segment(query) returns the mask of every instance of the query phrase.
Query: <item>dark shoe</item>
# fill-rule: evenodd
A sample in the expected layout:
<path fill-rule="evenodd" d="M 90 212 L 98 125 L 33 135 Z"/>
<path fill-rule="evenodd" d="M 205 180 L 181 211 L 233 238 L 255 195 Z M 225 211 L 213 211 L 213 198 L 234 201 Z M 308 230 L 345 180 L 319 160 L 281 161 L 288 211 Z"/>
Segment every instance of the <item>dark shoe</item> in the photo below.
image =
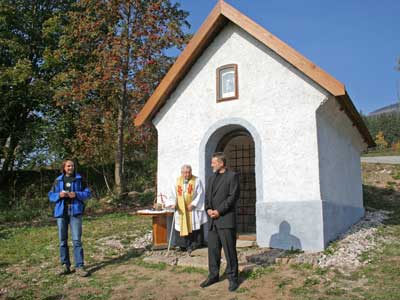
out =
<path fill-rule="evenodd" d="M 193 249 L 189 247 L 187 250 L 188 256 L 191 256 L 192 250 Z"/>
<path fill-rule="evenodd" d="M 231 292 L 235 291 L 239 286 L 239 284 L 237 280 L 230 280 L 229 282 L 229 286 L 228 290 Z"/>
<path fill-rule="evenodd" d="M 200 247 L 199 243 L 192 243 L 190 247 L 192 251 L 193 251 L 200 248 Z"/>
<path fill-rule="evenodd" d="M 85 271 L 87 270 L 83 267 L 79 267 L 81 268 L 76 268 L 76 270 L 75 271 L 78 276 L 83 277 L 88 277 L 90 275 L 88 271 Z"/>
<path fill-rule="evenodd" d="M 62 265 L 58 270 L 57 273 L 60 277 L 61 276 L 67 275 L 71 273 L 70 267 L 66 265 Z"/>
<path fill-rule="evenodd" d="M 218 282 L 220 280 L 217 278 L 208 278 L 200 284 L 200 287 L 205 288 L 213 284 Z"/>
<path fill-rule="evenodd" d="M 177 247 L 176 250 L 178 252 L 185 252 L 188 250 L 186 248 L 182 247 Z"/>

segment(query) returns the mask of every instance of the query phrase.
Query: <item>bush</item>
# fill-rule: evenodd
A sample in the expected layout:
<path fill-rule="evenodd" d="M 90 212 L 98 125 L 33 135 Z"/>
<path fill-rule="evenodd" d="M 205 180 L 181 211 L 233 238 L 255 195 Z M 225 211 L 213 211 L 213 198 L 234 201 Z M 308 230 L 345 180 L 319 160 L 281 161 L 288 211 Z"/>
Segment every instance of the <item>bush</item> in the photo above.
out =
<path fill-rule="evenodd" d="M 379 132 L 382 132 L 385 138 L 389 145 L 392 145 L 400 140 L 400 112 L 394 112 L 390 113 L 387 113 L 374 116 L 362 116 L 365 123 L 373 138 L 377 136 Z"/>
<path fill-rule="evenodd" d="M 34 197 L 32 198 L 22 198 L 15 202 L 17 204 L 5 209 L 0 210 L 0 223 L 15 222 L 33 221 L 34 220 L 47 218 L 52 216 L 52 206 L 47 198 L 39 197 Z"/>
<path fill-rule="evenodd" d="M 29 221 L 51 215 L 53 206 L 49 201 L 47 195 L 55 179 L 59 174 L 59 170 L 46 170 L 26 170 L 14 171 L 7 177 L 7 181 L 0 191 L 0 223 L 5 222 L 12 222 Z M 154 198 L 154 192 L 143 192 L 147 189 L 155 187 L 156 158 L 153 155 L 146 159 L 128 162 L 125 164 L 127 178 L 126 179 L 128 191 L 138 191 L 138 197 L 133 201 L 127 198 L 115 199 L 111 199 L 105 202 L 115 207 L 122 206 L 143 206 L 151 204 Z M 113 165 L 97 166 L 95 168 L 90 168 L 79 166 L 78 171 L 82 176 L 85 184 L 92 190 L 92 199 L 86 203 L 86 208 L 88 213 L 95 212 L 102 209 L 105 203 L 98 202 L 98 200 L 104 197 L 112 197 L 108 192 L 103 175 L 94 170 L 105 170 L 109 174 L 113 174 Z M 113 184 L 111 178 L 109 184 Z"/>

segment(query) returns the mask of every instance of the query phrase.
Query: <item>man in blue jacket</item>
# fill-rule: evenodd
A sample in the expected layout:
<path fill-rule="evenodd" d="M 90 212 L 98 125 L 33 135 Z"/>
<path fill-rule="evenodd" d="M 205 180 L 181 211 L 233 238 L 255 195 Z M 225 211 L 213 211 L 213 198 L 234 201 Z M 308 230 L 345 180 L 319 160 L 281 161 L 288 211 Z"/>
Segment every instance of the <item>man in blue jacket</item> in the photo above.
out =
<path fill-rule="evenodd" d="M 54 216 L 57 220 L 59 240 L 60 244 L 60 258 L 62 266 L 59 275 L 65 275 L 71 273 L 71 264 L 69 255 L 68 240 L 68 225 L 70 225 L 73 245 L 76 273 L 83 278 L 90 274 L 84 269 L 84 254 L 81 241 L 82 231 L 82 217 L 84 210 L 84 201 L 90 198 L 90 190 L 82 186 L 82 179 L 80 175 L 75 173 L 74 162 L 70 160 L 65 160 L 62 164 L 62 174 L 56 178 L 52 188 L 48 195 L 50 201 L 55 203 Z"/>

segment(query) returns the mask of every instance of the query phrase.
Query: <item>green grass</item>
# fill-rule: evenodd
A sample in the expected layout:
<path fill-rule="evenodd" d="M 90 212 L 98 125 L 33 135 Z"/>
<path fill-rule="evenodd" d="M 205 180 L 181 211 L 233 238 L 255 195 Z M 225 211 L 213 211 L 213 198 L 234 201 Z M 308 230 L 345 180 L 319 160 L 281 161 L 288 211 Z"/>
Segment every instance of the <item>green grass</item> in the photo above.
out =
<path fill-rule="evenodd" d="M 0 224 L 13 223 L 17 222 L 21 223 L 22 222 L 30 223 L 34 220 L 48 220 L 52 215 L 52 205 L 49 201 L 47 197 L 43 197 L 37 196 L 16 198 L 14 199 L 4 192 L 0 191 L 0 206 L 0 216 Z M 12 208 L 4 204 L 9 202 L 13 203 Z"/>
<path fill-rule="evenodd" d="M 370 209 L 382 209 L 392 212 L 382 226 L 378 227 L 377 235 L 386 238 L 386 242 L 375 249 L 361 253 L 361 261 L 368 261 L 368 264 L 349 274 L 344 274 L 335 269 L 312 268 L 308 265 L 301 264 L 289 266 L 296 273 L 295 278 L 306 278 L 302 281 L 287 281 L 283 279 L 277 281 L 277 290 L 289 290 L 292 297 L 297 300 L 311 299 L 315 300 L 319 299 L 332 300 L 352 299 L 356 300 L 367 299 L 400 299 L 400 287 L 398 283 L 400 279 L 400 198 L 396 191 L 398 187 L 394 180 L 398 180 L 400 172 L 398 166 L 385 165 L 385 169 L 390 169 L 393 180 L 385 180 L 387 188 L 381 188 L 371 185 L 363 185 L 364 205 Z M 369 173 L 364 177 L 373 181 L 380 176 L 382 167 L 378 166 L 368 166 Z M 332 242 L 324 252 L 327 256 L 333 254 L 338 246 L 338 242 Z"/>
<path fill-rule="evenodd" d="M 307 277 L 304 281 L 304 286 L 312 286 L 316 285 L 320 283 L 320 280 L 316 278 Z"/>
<path fill-rule="evenodd" d="M 176 276 L 181 278 L 181 285 L 188 288 L 188 292 L 181 296 L 185 299 L 206 299 L 215 294 L 206 294 L 210 290 L 191 290 L 193 278 L 206 277 L 207 271 L 202 269 L 187 267 L 169 266 L 164 263 L 156 264 L 144 262 L 142 252 L 131 248 L 131 242 L 151 229 L 151 218 L 145 218 L 124 213 L 112 213 L 102 216 L 85 217 L 83 224 L 83 241 L 85 252 L 85 259 L 89 268 L 96 270 L 87 280 L 79 280 L 73 275 L 65 277 L 54 276 L 55 268 L 59 265 L 57 229 L 55 220 L 51 218 L 35 224 L 15 223 L 15 217 L 11 223 L 0 223 L 0 285 L 8 290 L 6 296 L 0 296 L 7 299 L 67 299 L 71 290 L 83 291 L 76 295 L 76 299 L 110 299 L 115 295 L 114 289 L 121 287 L 135 295 L 142 289 L 136 286 L 163 287 L 166 278 Z M 323 300 L 400 299 L 400 202 L 400 196 L 394 192 L 399 188 L 394 183 L 400 172 L 398 166 L 384 168 L 392 168 L 392 179 L 384 180 L 391 188 L 380 188 L 370 185 L 363 185 L 365 207 L 372 209 L 384 209 L 392 212 L 385 225 L 378 228 L 378 236 L 387 238 L 385 242 L 376 249 L 362 253 L 361 259 L 370 263 L 353 272 L 344 274 L 335 269 L 317 268 L 310 264 L 286 264 L 258 268 L 242 274 L 243 283 L 231 299 L 251 299 L 252 286 L 256 289 L 264 286 L 265 282 L 273 283 L 275 287 L 274 292 L 285 299 L 306 300 Z M 142 291 L 139 299 L 153 299 L 158 296 L 150 291 Z M 333 241 L 324 253 L 329 255 L 336 251 L 338 243 Z M 118 240 L 123 247 L 119 249 L 106 245 L 108 240 Z M 288 251 L 286 255 L 291 256 L 299 253 Z M 368 170 L 380 174 L 380 169 Z M 132 280 L 137 284 L 131 285 Z M 121 272 L 116 268 L 123 268 Z"/>
<path fill-rule="evenodd" d="M 319 275 L 325 275 L 328 271 L 327 269 L 318 267 L 316 268 L 315 269 L 314 274 Z"/>
<path fill-rule="evenodd" d="M 306 278 L 302 285 L 292 286 L 288 285 L 293 296 L 297 299 L 324 299 L 328 300 L 339 299 L 400 299 L 400 287 L 398 283 L 400 279 L 400 197 L 394 193 L 395 186 L 393 182 L 389 180 L 388 185 L 392 188 L 380 188 L 370 185 L 363 185 L 364 195 L 364 205 L 373 209 L 384 209 L 392 212 L 389 218 L 385 221 L 385 225 L 378 228 L 378 235 L 390 239 L 376 249 L 362 253 L 361 260 L 367 260 L 371 262 L 365 266 L 360 268 L 354 272 L 345 275 L 336 270 L 320 269 L 313 270 L 314 276 L 310 277 L 312 270 L 305 268 L 301 265 L 293 265 L 292 268 Z M 324 252 L 328 255 L 334 253 L 337 247 L 337 243 L 333 242 Z M 398 172 L 397 166 L 391 167 L 393 176 L 397 176 Z M 354 286 L 361 281 L 360 286 Z M 377 167 L 377 173 L 381 170 Z"/>
<path fill-rule="evenodd" d="M 103 291 L 103 293 L 99 295 L 100 294 L 94 293 L 88 293 L 79 295 L 80 300 L 102 300 L 109 299 L 111 295 L 110 296 L 111 292 L 105 293 L 105 295 Z"/>
<path fill-rule="evenodd" d="M 45 226 L 38 228 L 31 227 L 9 228 L 5 228 L 0 231 L 2 238 L 0 238 L 0 261 L 7 264 L 14 264 L 23 262 L 30 265 L 36 265 L 49 259 L 54 251 L 53 250 L 57 242 L 56 228 L 53 226 Z"/>
<path fill-rule="evenodd" d="M 336 287 L 331 287 L 333 288 L 328 289 L 326 292 L 327 295 L 336 296 L 342 296 L 346 294 L 346 291 L 340 288 Z"/>
<path fill-rule="evenodd" d="M 258 267 L 254 269 L 243 274 L 245 278 L 251 280 L 255 280 L 260 278 L 266 275 L 273 273 L 275 269 L 274 267 L 269 266 L 267 267 Z"/>
<path fill-rule="evenodd" d="M 291 250 L 287 250 L 285 251 L 283 256 L 286 257 L 293 257 L 304 252 L 305 251 L 303 251 L 299 249 L 289 249 Z"/>
<path fill-rule="evenodd" d="M 139 259 L 135 261 L 135 264 L 146 268 L 153 269 L 161 271 L 166 269 L 167 268 L 167 264 L 162 262 L 158 263 L 152 263 L 146 262 L 141 259 Z"/>
<path fill-rule="evenodd" d="M 278 289 L 282 290 L 284 289 L 291 284 L 292 284 L 293 280 L 292 278 L 285 278 L 281 280 L 276 284 L 278 285 L 276 285 Z"/>
<path fill-rule="evenodd" d="M 202 269 L 200 268 L 190 267 L 174 266 L 171 270 L 177 273 L 183 273 L 194 274 L 194 273 L 198 274 L 207 275 L 208 274 L 208 270 Z"/>
<path fill-rule="evenodd" d="M 243 287 L 239 287 L 236 291 L 236 293 L 242 294 L 247 293 L 251 290 L 248 288 Z"/>
<path fill-rule="evenodd" d="M 307 272 L 313 269 L 313 265 L 309 263 L 304 263 L 300 264 L 291 264 L 290 267 L 295 270 L 302 271 L 307 271 Z"/>
<path fill-rule="evenodd" d="M 334 242 L 330 243 L 328 247 L 323 251 L 325 255 L 329 256 L 334 254 L 336 251 L 338 247 L 338 242 L 336 241 L 332 241 Z"/>
<path fill-rule="evenodd" d="M 64 290 L 73 287 L 90 287 L 96 289 L 96 293 L 84 293 L 80 295 L 80 299 L 108 299 L 111 295 L 112 288 L 116 283 L 121 284 L 125 278 L 123 274 L 114 275 L 98 281 L 95 274 L 86 282 L 75 281 L 69 284 L 70 276 L 63 277 L 55 276 L 56 267 L 59 265 L 57 227 L 54 220 L 48 225 L 34 227 L 22 226 L 18 227 L 6 226 L 0 227 L 0 282 L 8 289 L 7 299 L 43 299 L 47 297 L 61 298 Z M 130 261 L 134 263 L 141 253 L 128 248 L 115 252 L 113 256 L 105 258 L 104 254 L 105 246 L 98 243 L 99 239 L 111 236 L 115 239 L 126 239 L 128 235 L 131 240 L 142 235 L 151 228 L 151 219 L 143 218 L 120 213 L 94 217 L 83 218 L 83 242 L 86 258 L 86 263 L 89 268 L 101 269 L 109 265 L 122 264 Z"/>
<path fill-rule="evenodd" d="M 53 225 L 49 225 L 37 227 L 30 227 L 26 226 L 18 227 L 4 227 L 0 228 L 0 261 L 4 264 L 13 264 L 22 262 L 34 266 L 51 259 L 57 251 L 58 243 L 57 228 L 53 219 Z M 150 230 L 150 220 L 136 216 L 132 216 L 119 213 L 107 215 L 100 217 L 84 218 L 83 225 L 83 243 L 86 252 L 93 253 L 99 253 L 101 247 L 98 243 L 99 239 L 111 236 L 116 239 L 127 239 L 127 236 L 132 241 L 137 237 L 143 235 L 144 232 Z M 113 252 L 116 256 L 119 252 Z M 88 262 L 92 261 L 89 256 Z"/>

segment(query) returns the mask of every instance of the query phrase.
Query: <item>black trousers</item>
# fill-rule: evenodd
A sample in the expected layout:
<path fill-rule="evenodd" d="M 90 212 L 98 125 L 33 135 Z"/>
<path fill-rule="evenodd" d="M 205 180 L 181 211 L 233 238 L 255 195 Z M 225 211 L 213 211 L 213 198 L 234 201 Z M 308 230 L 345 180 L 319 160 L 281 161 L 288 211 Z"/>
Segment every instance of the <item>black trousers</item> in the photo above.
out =
<path fill-rule="evenodd" d="M 221 258 L 221 249 L 223 248 L 227 264 L 225 273 L 229 280 L 238 280 L 238 262 L 236 248 L 236 230 L 232 228 L 233 229 L 219 229 L 214 226 L 208 233 L 208 251 L 209 273 L 209 277 L 213 279 L 219 278 L 219 273 Z"/>
<path fill-rule="evenodd" d="M 180 236 L 180 232 L 174 229 L 174 234 L 175 238 L 174 245 L 177 246 L 188 249 L 189 247 L 193 250 L 201 247 L 204 243 L 203 231 L 203 227 L 202 226 L 200 230 L 196 230 L 191 233 L 187 236 L 183 236 L 183 237 Z"/>

